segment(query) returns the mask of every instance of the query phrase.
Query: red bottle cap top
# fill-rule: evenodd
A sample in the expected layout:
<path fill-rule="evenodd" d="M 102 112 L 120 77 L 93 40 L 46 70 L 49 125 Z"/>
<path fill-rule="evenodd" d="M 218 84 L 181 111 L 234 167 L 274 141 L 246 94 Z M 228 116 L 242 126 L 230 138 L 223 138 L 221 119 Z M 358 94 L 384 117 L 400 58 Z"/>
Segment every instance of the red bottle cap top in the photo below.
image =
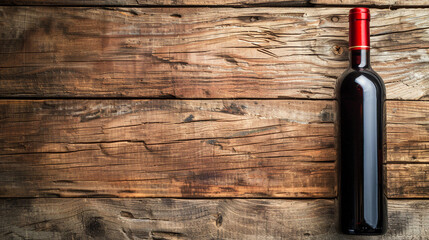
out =
<path fill-rule="evenodd" d="M 369 30 L 370 12 L 368 8 L 358 7 L 360 8 L 354 8 L 350 10 L 349 15 L 349 49 L 369 49 L 370 43 L 369 37 L 370 35 Z"/>
<path fill-rule="evenodd" d="M 349 15 L 349 17 L 350 21 L 357 20 L 370 20 L 370 12 L 368 8 L 357 7 L 359 8 L 354 8 L 350 10 Z"/>

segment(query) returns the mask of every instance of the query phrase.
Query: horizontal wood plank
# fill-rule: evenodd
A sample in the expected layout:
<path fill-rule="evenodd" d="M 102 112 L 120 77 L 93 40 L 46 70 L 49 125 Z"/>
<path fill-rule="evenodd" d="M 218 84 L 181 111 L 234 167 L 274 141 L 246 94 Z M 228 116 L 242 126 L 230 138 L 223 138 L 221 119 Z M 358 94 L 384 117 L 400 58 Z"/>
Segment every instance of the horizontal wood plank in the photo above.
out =
<path fill-rule="evenodd" d="M 163 8 L 62 8 L 36 7 L 0 7 L 0 21 L 3 25 L 0 29 L 0 97 L 141 97 L 184 98 L 296 98 L 333 99 L 335 81 L 348 65 L 348 30 L 347 9 L 341 8 Z M 429 11 L 421 9 L 379 10 L 373 9 L 371 22 L 373 67 L 385 80 L 388 99 L 429 100 L 429 53 Z"/>
<path fill-rule="evenodd" d="M 425 101 L 409 101 L 404 104 L 404 103 L 397 101 L 388 101 L 387 106 L 387 147 L 388 161 L 392 163 L 395 162 L 429 163 L 429 102 Z"/>
<path fill-rule="evenodd" d="M 39 199 L 0 199 L 0 237 L 8 239 L 164 239 L 330 239 L 362 239 L 362 237 L 340 235 L 335 232 L 335 212 L 334 201 L 326 199 L 310 200 L 256 199 L 237 199 L 193 200 L 164 198 L 146 199 L 64 199 L 43 198 Z M 429 200 L 389 200 L 389 226 L 387 235 L 376 237 L 370 239 L 429 239 L 429 210 Z"/>
<path fill-rule="evenodd" d="M 400 198 L 406 196 L 409 198 L 418 198 L 424 196 L 429 197 L 429 164 L 391 164 L 387 166 L 387 187 L 389 190 L 389 197 L 396 197 Z"/>
<path fill-rule="evenodd" d="M 331 101 L 304 102 L 300 101 L 254 101 L 208 100 L 204 101 L 164 100 L 88 100 L 16 101 L 1 101 L 2 116 L 1 153 L 0 183 L 0 196 L 87 196 L 110 195 L 132 197 L 145 196 L 200 197 L 204 196 L 237 197 L 285 196 L 292 197 L 331 197 L 335 195 L 333 129 L 333 110 Z"/>
<path fill-rule="evenodd" d="M 372 6 L 388 6 L 392 7 L 409 6 L 419 6 L 424 7 L 429 5 L 429 1 L 425 0 L 421 1 L 417 0 L 310 0 L 310 3 L 316 5 L 343 5 L 348 6 L 346 5 L 357 6 L 361 5 Z"/>
<path fill-rule="evenodd" d="M 267 6 L 302 6 L 337 5 L 350 5 L 357 6 L 361 5 L 366 6 L 368 5 L 373 6 L 390 6 L 396 7 L 407 6 L 420 7 L 429 6 L 429 1 L 425 0 L 421 1 L 413 0 L 409 1 L 405 0 L 369 0 L 365 1 L 359 0 L 284 0 L 280 1 L 276 0 L 208 0 L 200 1 L 202 0 L 183 0 L 179 1 L 173 0 L 42 0 L 4 0 L 0 3 L 3 5 L 42 5 L 81 6 L 90 5 L 111 6 L 109 5 L 120 6 L 162 6 L 160 5 L 169 6 L 237 6 L 244 7 Z"/>
<path fill-rule="evenodd" d="M 334 101 L 288 100 L 2 100 L 0 104 L 0 155 L 0 196 L 8 197 L 60 196 L 65 197 L 88 196 L 154 197 L 335 197 L 335 165 L 334 130 L 335 106 Z M 428 129 L 424 119 L 419 122 L 403 122 L 407 111 L 426 111 L 429 102 L 388 101 L 388 162 L 400 164 L 389 166 L 388 195 L 392 197 L 429 197 L 429 179 L 423 177 L 429 169 L 428 158 Z M 402 130 L 392 133 L 397 127 Z M 393 171 L 401 168 L 400 174 Z M 399 163 L 404 160 L 408 165 Z M 425 115 L 419 112 L 415 116 Z M 411 182 L 420 182 L 416 186 Z"/>

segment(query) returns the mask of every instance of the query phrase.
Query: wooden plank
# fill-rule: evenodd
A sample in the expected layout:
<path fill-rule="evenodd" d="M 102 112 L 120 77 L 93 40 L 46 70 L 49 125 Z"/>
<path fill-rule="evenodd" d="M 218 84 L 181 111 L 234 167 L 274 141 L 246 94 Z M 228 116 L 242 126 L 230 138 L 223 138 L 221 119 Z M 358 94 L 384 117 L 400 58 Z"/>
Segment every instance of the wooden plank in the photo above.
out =
<path fill-rule="evenodd" d="M 0 31 L 0 97 L 138 97 L 189 98 L 296 98 L 333 99 L 335 80 L 347 68 L 348 44 L 347 8 L 240 8 L 71 8 L 27 7 L 0 7 L 0 22 L 4 23 Z M 429 71 L 427 67 L 429 42 L 429 11 L 422 9 L 378 10 L 373 9 L 371 22 L 373 66 L 385 80 L 388 99 L 429 100 Z"/>
<path fill-rule="evenodd" d="M 281 197 L 331 197 L 335 195 L 333 132 L 333 110 L 331 101 L 256 101 L 208 100 L 204 101 L 162 100 L 76 100 L 29 101 L 12 100 L 0 102 L 2 116 L 1 151 L 0 186 L 0 195 L 9 197 L 40 196 L 85 196 L 112 195 L 124 197 L 155 196 L 188 197 L 216 196 L 221 197 L 259 197 L 264 196 Z"/>
<path fill-rule="evenodd" d="M 392 163 L 396 162 L 400 163 L 404 163 L 411 162 L 409 163 L 420 162 L 429 163 L 429 141 L 428 128 L 429 124 L 422 125 L 414 124 L 409 125 L 405 124 L 392 124 L 387 126 L 387 153 L 388 155 L 387 160 Z"/>
<path fill-rule="evenodd" d="M 389 197 L 395 198 L 396 197 L 400 198 L 404 197 L 411 198 L 418 198 L 422 196 L 429 197 L 429 164 L 391 164 L 387 166 L 387 186 L 389 190 Z"/>
<path fill-rule="evenodd" d="M 2 100 L 0 104 L 1 127 L 0 136 L 0 197 L 62 196 L 66 197 L 107 195 L 126 197 L 335 197 L 335 166 L 334 129 L 335 105 L 333 101 L 288 100 Z M 429 101 L 414 102 L 388 102 L 388 137 L 392 129 L 402 128 L 401 132 L 393 133 L 398 139 L 389 139 L 388 162 L 397 163 L 403 161 L 421 163 L 417 165 L 391 165 L 388 169 L 402 169 L 398 178 L 392 175 L 388 178 L 389 196 L 400 197 L 429 197 L 427 189 L 429 182 L 424 173 L 429 170 L 427 143 L 428 127 L 420 122 L 403 122 L 407 109 L 411 112 L 425 109 Z M 419 129 L 419 133 L 405 131 Z M 401 176 L 408 176 L 405 182 Z M 419 185 L 409 184 L 418 181 Z M 415 116 L 425 114 L 416 112 Z M 411 173 L 418 169 L 420 173 Z"/>
<path fill-rule="evenodd" d="M 197 0 L 183 0 L 179 1 L 171 0 L 42 0 L 44 1 L 36 0 L 3 0 L 1 5 L 50 5 L 73 6 L 83 6 L 88 5 L 92 6 L 96 5 L 105 6 L 113 5 L 118 6 L 184 6 L 274 6 L 311 6 L 310 1 L 300 0 L 284 0 L 280 2 L 276 2 L 272 0 L 250 0 L 246 1 L 234 0 L 203 0 L 205 1 Z"/>
<path fill-rule="evenodd" d="M 359 237 L 340 235 L 335 232 L 335 214 L 334 201 L 329 199 L 307 200 L 261 199 L 238 199 L 194 200 L 161 198 L 147 199 L 66 199 L 41 198 L 37 199 L 26 199 L 0 200 L 0 238 L 15 239 L 171 239 L 330 239 L 363 239 Z M 386 235 L 370 239 L 429 239 L 429 231 L 427 227 L 429 223 L 429 200 L 389 200 L 389 227 Z"/>
<path fill-rule="evenodd" d="M 374 6 L 388 6 L 392 7 L 399 6 L 420 6 L 424 7 L 429 5 L 429 2 L 426 0 L 421 1 L 417 0 L 310 0 L 311 4 L 319 5 L 350 5 L 355 6 L 359 5 Z"/>
<path fill-rule="evenodd" d="M 368 1 L 354 0 L 284 0 L 280 1 L 276 0 L 248 0 L 244 1 L 238 0 L 184 0 L 180 1 L 170 0 L 42 0 L 3 0 L 1 4 L 4 5 L 42 5 L 81 6 L 90 5 L 111 6 L 109 5 L 120 6 L 199 6 L 239 6 L 244 7 L 267 6 L 309 6 L 332 5 L 338 6 L 339 5 L 350 5 L 357 6 L 361 5 L 366 6 L 368 5 L 373 6 L 388 6 L 399 7 L 403 6 L 422 7 L 429 5 L 429 1 L 425 0 L 421 1 L 413 0 L 409 1 L 405 0 L 370 0 Z"/>
<path fill-rule="evenodd" d="M 429 163 L 429 102 L 425 101 L 410 101 L 405 103 L 396 101 L 389 101 L 387 104 L 387 147 L 388 161 L 392 163 L 396 162 L 401 163 L 408 163 L 406 162 L 414 163 L 418 162 L 423 163 Z"/>

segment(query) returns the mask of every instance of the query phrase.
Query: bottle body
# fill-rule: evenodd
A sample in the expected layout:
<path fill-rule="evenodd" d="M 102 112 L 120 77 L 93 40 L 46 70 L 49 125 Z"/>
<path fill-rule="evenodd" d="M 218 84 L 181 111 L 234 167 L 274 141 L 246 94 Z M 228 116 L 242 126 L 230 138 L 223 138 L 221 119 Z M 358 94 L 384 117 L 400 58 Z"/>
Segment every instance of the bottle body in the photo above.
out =
<path fill-rule="evenodd" d="M 385 191 L 385 173 L 383 163 L 386 159 L 385 102 L 385 87 L 383 81 L 369 66 L 369 50 L 351 50 L 351 64 L 348 70 L 338 79 L 336 89 L 337 111 L 337 136 L 338 204 L 339 230 L 344 234 L 372 235 L 385 234 L 387 227 L 387 201 Z"/>
<path fill-rule="evenodd" d="M 336 134 L 337 138 L 337 146 L 338 216 L 338 225 L 339 231 L 345 234 L 366 235 L 377 235 L 384 234 L 387 229 L 387 205 L 384 163 L 386 159 L 386 142 L 385 87 L 383 81 L 372 69 L 370 65 L 370 33 L 369 29 L 370 13 L 368 8 L 352 8 L 349 14 L 349 48 L 350 66 L 338 80 L 336 88 L 337 112 Z"/>

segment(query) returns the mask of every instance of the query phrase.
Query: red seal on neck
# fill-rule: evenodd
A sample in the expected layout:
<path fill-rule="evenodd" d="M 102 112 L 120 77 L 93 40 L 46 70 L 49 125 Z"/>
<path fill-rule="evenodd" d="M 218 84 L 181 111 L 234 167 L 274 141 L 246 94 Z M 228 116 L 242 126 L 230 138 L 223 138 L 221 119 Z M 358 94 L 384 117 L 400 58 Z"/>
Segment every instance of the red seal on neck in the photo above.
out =
<path fill-rule="evenodd" d="M 369 29 L 370 13 L 368 8 L 363 8 L 354 8 L 350 10 L 349 15 L 349 47 L 351 50 L 356 49 L 369 49 L 370 43 L 370 38 L 369 40 L 370 34 Z"/>

